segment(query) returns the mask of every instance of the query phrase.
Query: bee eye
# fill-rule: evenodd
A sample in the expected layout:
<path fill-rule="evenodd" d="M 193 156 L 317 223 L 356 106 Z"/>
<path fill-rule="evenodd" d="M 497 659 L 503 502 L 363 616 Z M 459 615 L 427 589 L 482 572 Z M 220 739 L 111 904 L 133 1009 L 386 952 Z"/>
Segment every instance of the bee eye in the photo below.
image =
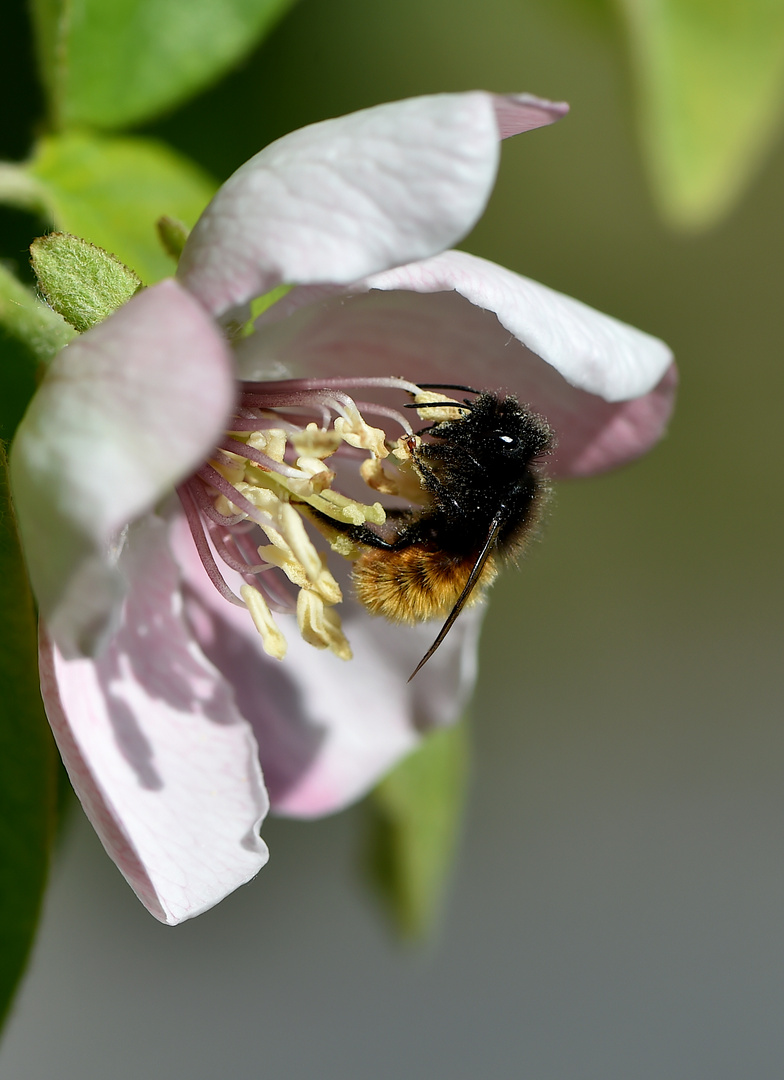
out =
<path fill-rule="evenodd" d="M 513 437 L 507 434 L 503 433 L 499 433 L 499 441 L 505 445 L 505 447 L 509 447 L 513 445 L 516 441 Z"/>

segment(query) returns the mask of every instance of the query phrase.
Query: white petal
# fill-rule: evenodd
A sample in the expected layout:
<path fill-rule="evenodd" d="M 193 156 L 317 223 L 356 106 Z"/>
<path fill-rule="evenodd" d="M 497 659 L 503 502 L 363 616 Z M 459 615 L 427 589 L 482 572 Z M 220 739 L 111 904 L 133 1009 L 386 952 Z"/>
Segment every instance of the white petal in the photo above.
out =
<path fill-rule="evenodd" d="M 301 736 L 320 731 L 318 751 L 299 775 L 288 778 L 288 783 L 273 798 L 274 812 L 297 817 L 314 817 L 339 809 L 364 795 L 434 727 L 456 723 L 467 704 L 476 678 L 478 640 L 482 608 L 474 608 L 463 613 L 445 641 L 411 683 L 406 681 L 433 641 L 440 627 L 434 622 L 405 628 L 371 616 L 356 603 L 348 602 L 341 609 L 344 630 L 355 654 L 349 670 L 326 653 L 306 654 L 307 647 L 299 638 L 290 658 L 297 666 L 297 682 L 307 723 L 298 725 Z M 282 760 L 280 749 L 270 740 L 261 762 Z M 256 729 L 260 741 L 265 737 L 264 718 Z"/>
<path fill-rule="evenodd" d="M 502 326 L 520 342 L 552 366 L 570 385 L 613 402 L 627 400 L 646 394 L 656 386 L 672 362 L 672 353 L 662 341 L 565 295 L 486 260 L 458 251 L 449 251 L 431 259 L 374 276 L 363 283 L 366 289 L 396 290 L 404 289 L 422 293 L 434 293 L 453 290 L 479 308 L 493 312 Z"/>
<path fill-rule="evenodd" d="M 298 635 L 295 620 L 277 617 L 290 646 L 284 662 L 266 658 L 247 613 L 222 601 L 206 578 L 181 523 L 175 531 L 175 548 L 192 591 L 185 601 L 200 647 L 233 686 L 239 708 L 253 727 L 274 812 L 312 818 L 336 811 L 360 798 L 400 759 L 417 746 L 424 731 L 457 721 L 469 698 L 476 676 L 476 658 L 481 608 L 465 611 L 438 651 L 410 684 L 407 679 L 436 636 L 438 624 L 401 627 L 372 616 L 350 600 L 339 609 L 355 658 L 347 662 L 305 644 Z"/>
<path fill-rule="evenodd" d="M 34 590 L 51 633 L 67 656 L 93 651 L 107 633 L 124 586 L 115 565 L 122 526 L 152 506 L 161 495 L 200 464 L 219 437 L 234 396 L 233 365 L 226 345 L 199 304 L 173 281 L 166 281 L 139 294 L 104 322 L 70 343 L 55 359 L 21 423 L 11 455 L 12 490 Z"/>
<path fill-rule="evenodd" d="M 296 375 L 316 372 L 315 364 L 327 363 L 329 375 L 344 360 L 335 343 L 343 330 L 358 337 L 345 360 L 352 374 L 363 347 L 372 367 L 381 351 L 398 365 L 408 355 L 411 366 L 443 367 L 457 363 L 464 373 L 471 365 L 477 378 L 486 368 L 511 381 L 520 363 L 520 351 L 507 347 L 518 342 L 554 368 L 570 385 L 613 402 L 639 397 L 657 385 L 672 362 L 672 352 L 661 340 L 534 281 L 481 258 L 459 251 L 449 251 L 435 257 L 372 276 L 345 289 L 327 286 L 294 289 L 256 322 L 260 332 L 242 341 L 237 353 L 243 377 L 261 373 L 274 360 Z M 297 368 L 295 353 L 303 345 L 308 352 Z M 314 348 L 321 352 L 318 361 L 312 358 Z M 462 296 L 475 310 L 459 301 Z M 373 324 L 384 321 L 383 331 Z"/>
<path fill-rule="evenodd" d="M 398 375 L 420 382 L 461 384 L 513 393 L 547 418 L 558 435 L 558 447 L 548 466 L 551 475 L 585 475 L 615 466 L 642 454 L 661 437 L 673 405 L 676 380 L 669 350 L 662 342 L 555 292 L 485 261 L 456 251 L 371 279 L 371 283 L 402 287 L 351 294 L 321 285 L 295 289 L 257 321 L 258 330 L 237 347 L 238 367 L 245 378 L 372 375 Z M 629 392 L 630 400 L 606 400 L 604 391 L 612 397 Z M 567 369 L 577 384 L 567 380 L 561 368 Z"/>
<path fill-rule="evenodd" d="M 168 549 L 167 528 L 159 519 L 149 519 L 134 526 L 123 560 L 131 585 L 120 629 L 98 660 L 66 660 L 43 632 L 41 652 L 42 691 L 47 713 L 72 782 L 102 842 L 147 909 L 163 922 L 176 923 L 201 913 L 255 875 L 267 860 L 268 852 L 257 831 L 269 807 L 252 733 L 236 709 L 231 689 L 193 643 L 181 617 L 177 571 Z"/>
<path fill-rule="evenodd" d="M 483 211 L 496 177 L 499 132 L 493 96 L 482 92 L 430 96 L 383 105 L 307 127 L 281 138 L 250 159 L 224 184 L 195 227 L 187 243 L 178 270 L 179 279 L 216 315 L 282 283 L 350 282 L 363 276 L 444 250 L 468 232 Z M 542 123 L 553 119 L 542 111 Z"/>

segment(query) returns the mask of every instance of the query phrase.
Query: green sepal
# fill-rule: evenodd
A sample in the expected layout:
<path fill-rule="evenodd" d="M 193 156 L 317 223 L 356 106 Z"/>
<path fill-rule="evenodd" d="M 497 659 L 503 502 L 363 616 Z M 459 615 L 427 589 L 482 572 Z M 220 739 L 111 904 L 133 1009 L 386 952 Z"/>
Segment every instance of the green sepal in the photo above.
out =
<path fill-rule="evenodd" d="M 128 300 L 144 286 L 137 275 L 113 255 L 83 239 L 66 233 L 53 233 L 36 239 L 31 246 L 31 260 L 42 293 L 51 307 L 79 332 L 84 332 L 104 319 Z"/>
<path fill-rule="evenodd" d="M 163 215 L 157 220 L 156 225 L 159 239 L 164 250 L 174 261 L 179 261 L 190 231 L 186 225 L 177 219 L 167 215 Z"/>
<path fill-rule="evenodd" d="M 377 786 L 366 801 L 369 830 L 365 864 L 371 881 L 401 934 L 408 938 L 421 937 L 429 930 L 439 910 L 459 835 L 468 777 L 468 723 L 464 722 L 434 732 Z"/>
<path fill-rule="evenodd" d="M 293 287 L 291 284 L 282 284 L 277 286 L 265 294 L 252 300 L 250 305 L 251 315 L 254 320 L 268 310 L 289 293 Z"/>
<path fill-rule="evenodd" d="M 174 266 L 170 256 L 162 249 L 155 222 L 163 215 L 170 215 L 190 226 L 194 223 L 217 188 L 217 183 L 193 163 L 156 140 L 131 137 L 106 137 L 84 132 L 73 132 L 60 136 L 48 136 L 39 142 L 28 168 L 45 194 L 50 219 L 57 230 L 81 237 L 112 253 L 125 265 L 132 268 L 147 285 L 173 274 Z"/>
<path fill-rule="evenodd" d="M 229 323 L 227 328 L 231 336 L 237 338 L 250 336 L 255 331 L 255 321 L 265 312 L 290 292 L 293 286 L 289 284 L 283 284 L 276 287 L 265 294 L 252 300 L 249 305 L 250 316 L 245 323 L 236 328 Z"/>
<path fill-rule="evenodd" d="M 10 501 L 5 453 L 0 446 L 0 610 L 4 614 L 0 624 L 0 1022 L 5 1017 L 28 958 L 38 922 L 54 833 L 57 780 L 54 748 L 42 705 L 38 681 L 36 618 L 18 540 Z"/>

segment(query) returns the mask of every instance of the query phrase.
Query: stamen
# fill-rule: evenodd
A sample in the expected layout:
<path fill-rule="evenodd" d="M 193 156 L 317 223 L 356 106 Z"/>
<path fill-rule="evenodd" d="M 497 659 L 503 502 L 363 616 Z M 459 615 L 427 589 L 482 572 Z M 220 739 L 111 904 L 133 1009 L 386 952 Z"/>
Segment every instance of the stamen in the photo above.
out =
<path fill-rule="evenodd" d="M 253 461 L 266 471 L 275 471 L 287 476 L 296 477 L 300 475 L 298 470 L 256 449 L 252 445 L 233 438 L 228 437 L 220 443 L 218 448 L 229 451 Z"/>
<path fill-rule="evenodd" d="M 412 503 L 421 504 L 426 500 L 426 494 L 422 487 L 421 481 L 415 471 L 410 468 L 399 468 L 390 472 L 386 471 L 382 462 L 377 459 L 366 458 L 360 467 L 360 475 L 368 486 L 379 493 L 403 498 Z"/>
<path fill-rule="evenodd" d="M 296 603 L 281 576 L 273 572 L 269 572 L 264 574 L 263 585 L 263 592 L 272 610 L 282 614 L 293 615 L 296 609 Z M 235 529 L 230 536 L 238 552 L 246 561 L 248 565 L 252 565 L 261 555 L 257 543 L 258 537 L 247 533 L 238 535 Z M 256 585 L 261 589 L 262 583 L 257 580 Z M 272 568 L 275 564 L 266 564 Z"/>
<path fill-rule="evenodd" d="M 268 605 L 260 592 L 251 585 L 244 585 L 241 589 L 241 596 L 247 607 L 255 626 L 261 636 L 263 649 L 267 654 L 276 659 L 283 660 L 287 650 L 287 643 L 275 622 Z"/>
<path fill-rule="evenodd" d="M 345 377 L 308 378 L 285 380 L 277 380 L 273 383 L 264 381 L 242 382 L 242 387 L 260 391 L 273 385 L 276 389 L 304 390 L 369 388 L 382 389 L 390 389 L 406 392 L 415 395 L 421 392 L 420 386 L 400 377 L 393 376 L 377 377 L 351 376 Z"/>
<path fill-rule="evenodd" d="M 334 610 L 325 606 L 322 598 L 312 591 L 304 589 L 299 592 L 297 607 L 297 620 L 301 635 L 306 642 L 319 649 L 328 649 L 341 659 L 348 660 L 352 658 L 351 648 L 341 629 L 339 617 Z"/>
<path fill-rule="evenodd" d="M 413 430 L 404 414 L 400 413 L 398 410 L 375 403 L 363 402 L 357 402 L 357 406 L 360 411 L 372 415 L 381 415 L 395 420 L 408 435 L 413 434 Z"/>
<path fill-rule="evenodd" d="M 198 553 L 211 582 L 222 596 L 231 603 L 240 606 L 244 606 L 243 601 L 234 594 L 221 575 L 213 557 L 196 505 L 191 496 L 189 485 L 185 484 L 180 486 L 177 491 L 185 513 L 194 541 Z"/>
<path fill-rule="evenodd" d="M 291 442 L 299 458 L 308 458 L 323 459 L 330 456 L 339 450 L 342 444 L 339 436 L 334 432 L 319 427 L 314 423 L 309 423 L 304 430 L 291 437 Z"/>
<path fill-rule="evenodd" d="M 205 464 L 198 471 L 196 475 L 200 477 L 226 497 L 229 502 L 234 505 L 248 517 L 263 527 L 271 526 L 272 523 L 270 517 L 257 509 L 235 486 L 230 483 L 211 464 Z"/>
<path fill-rule="evenodd" d="M 292 433 L 300 431 L 300 427 L 280 416 L 275 419 L 274 423 L 270 420 L 258 418 L 254 415 L 258 410 L 238 408 L 228 424 L 228 431 L 233 432 L 254 432 L 262 430 L 270 426 L 281 428 Z"/>
<path fill-rule="evenodd" d="M 358 472 L 352 458 L 360 458 L 359 475 L 371 489 L 421 502 L 425 496 L 413 456 L 420 441 L 403 410 L 374 402 L 357 402 L 346 392 L 353 387 L 410 393 L 430 421 L 460 414 L 461 406 L 440 394 L 424 392 L 405 379 L 353 377 L 240 383 L 238 404 L 213 455 L 178 491 L 199 557 L 211 582 L 225 600 L 247 608 L 267 654 L 281 660 L 286 652 L 286 641 L 275 621 L 274 612 L 295 616 L 303 639 L 319 649 L 328 649 L 343 660 L 352 655 L 335 608 L 342 600 L 341 588 L 327 565 L 327 553 L 316 548 L 304 522 L 312 522 L 333 550 L 354 559 L 362 549 L 339 525 L 383 525 L 387 514 L 380 503 L 364 504 L 335 489 L 342 471 L 355 480 Z M 369 425 L 363 414 L 383 417 L 397 425 L 403 433 L 395 442 L 380 428 Z M 243 578 L 237 597 L 221 573 L 220 563 L 226 572 Z M 297 588 L 296 604 L 289 583 Z"/>
<path fill-rule="evenodd" d="M 418 410 L 420 417 L 430 424 L 462 419 L 466 413 L 472 411 L 473 406 L 467 403 L 459 403 L 443 394 L 429 390 L 424 390 L 417 394 L 413 403 L 407 404 L 403 408 L 412 408 Z"/>
<path fill-rule="evenodd" d="M 225 528 L 233 528 L 247 521 L 247 516 L 243 513 L 226 516 L 220 513 L 215 509 L 214 502 L 210 498 L 203 486 L 199 484 L 193 484 L 188 488 L 199 508 L 212 522 Z"/>
<path fill-rule="evenodd" d="M 230 535 L 221 535 L 216 529 L 209 529 L 209 540 L 224 563 L 237 572 L 243 575 L 256 575 L 273 568 L 274 564 L 266 562 L 251 564 L 243 557 L 239 558 L 233 555 L 229 547 L 229 542 L 234 543 L 234 538 Z"/>

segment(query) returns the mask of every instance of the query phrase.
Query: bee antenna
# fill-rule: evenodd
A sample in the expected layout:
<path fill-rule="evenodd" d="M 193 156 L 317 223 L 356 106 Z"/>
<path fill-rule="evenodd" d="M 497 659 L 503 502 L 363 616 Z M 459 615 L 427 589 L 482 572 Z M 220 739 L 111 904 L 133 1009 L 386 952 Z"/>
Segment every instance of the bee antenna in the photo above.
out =
<path fill-rule="evenodd" d="M 457 384 L 432 384 L 418 383 L 417 385 L 422 389 L 433 389 L 437 390 L 441 389 L 456 390 L 475 394 L 479 394 L 481 392 L 473 388 L 468 386 Z"/>
<path fill-rule="evenodd" d="M 464 409 L 468 411 L 473 411 L 474 405 L 468 402 L 462 403 L 447 401 L 437 401 L 426 403 L 406 403 L 402 407 L 412 409 L 439 408 L 444 408 L 444 407 Z"/>

